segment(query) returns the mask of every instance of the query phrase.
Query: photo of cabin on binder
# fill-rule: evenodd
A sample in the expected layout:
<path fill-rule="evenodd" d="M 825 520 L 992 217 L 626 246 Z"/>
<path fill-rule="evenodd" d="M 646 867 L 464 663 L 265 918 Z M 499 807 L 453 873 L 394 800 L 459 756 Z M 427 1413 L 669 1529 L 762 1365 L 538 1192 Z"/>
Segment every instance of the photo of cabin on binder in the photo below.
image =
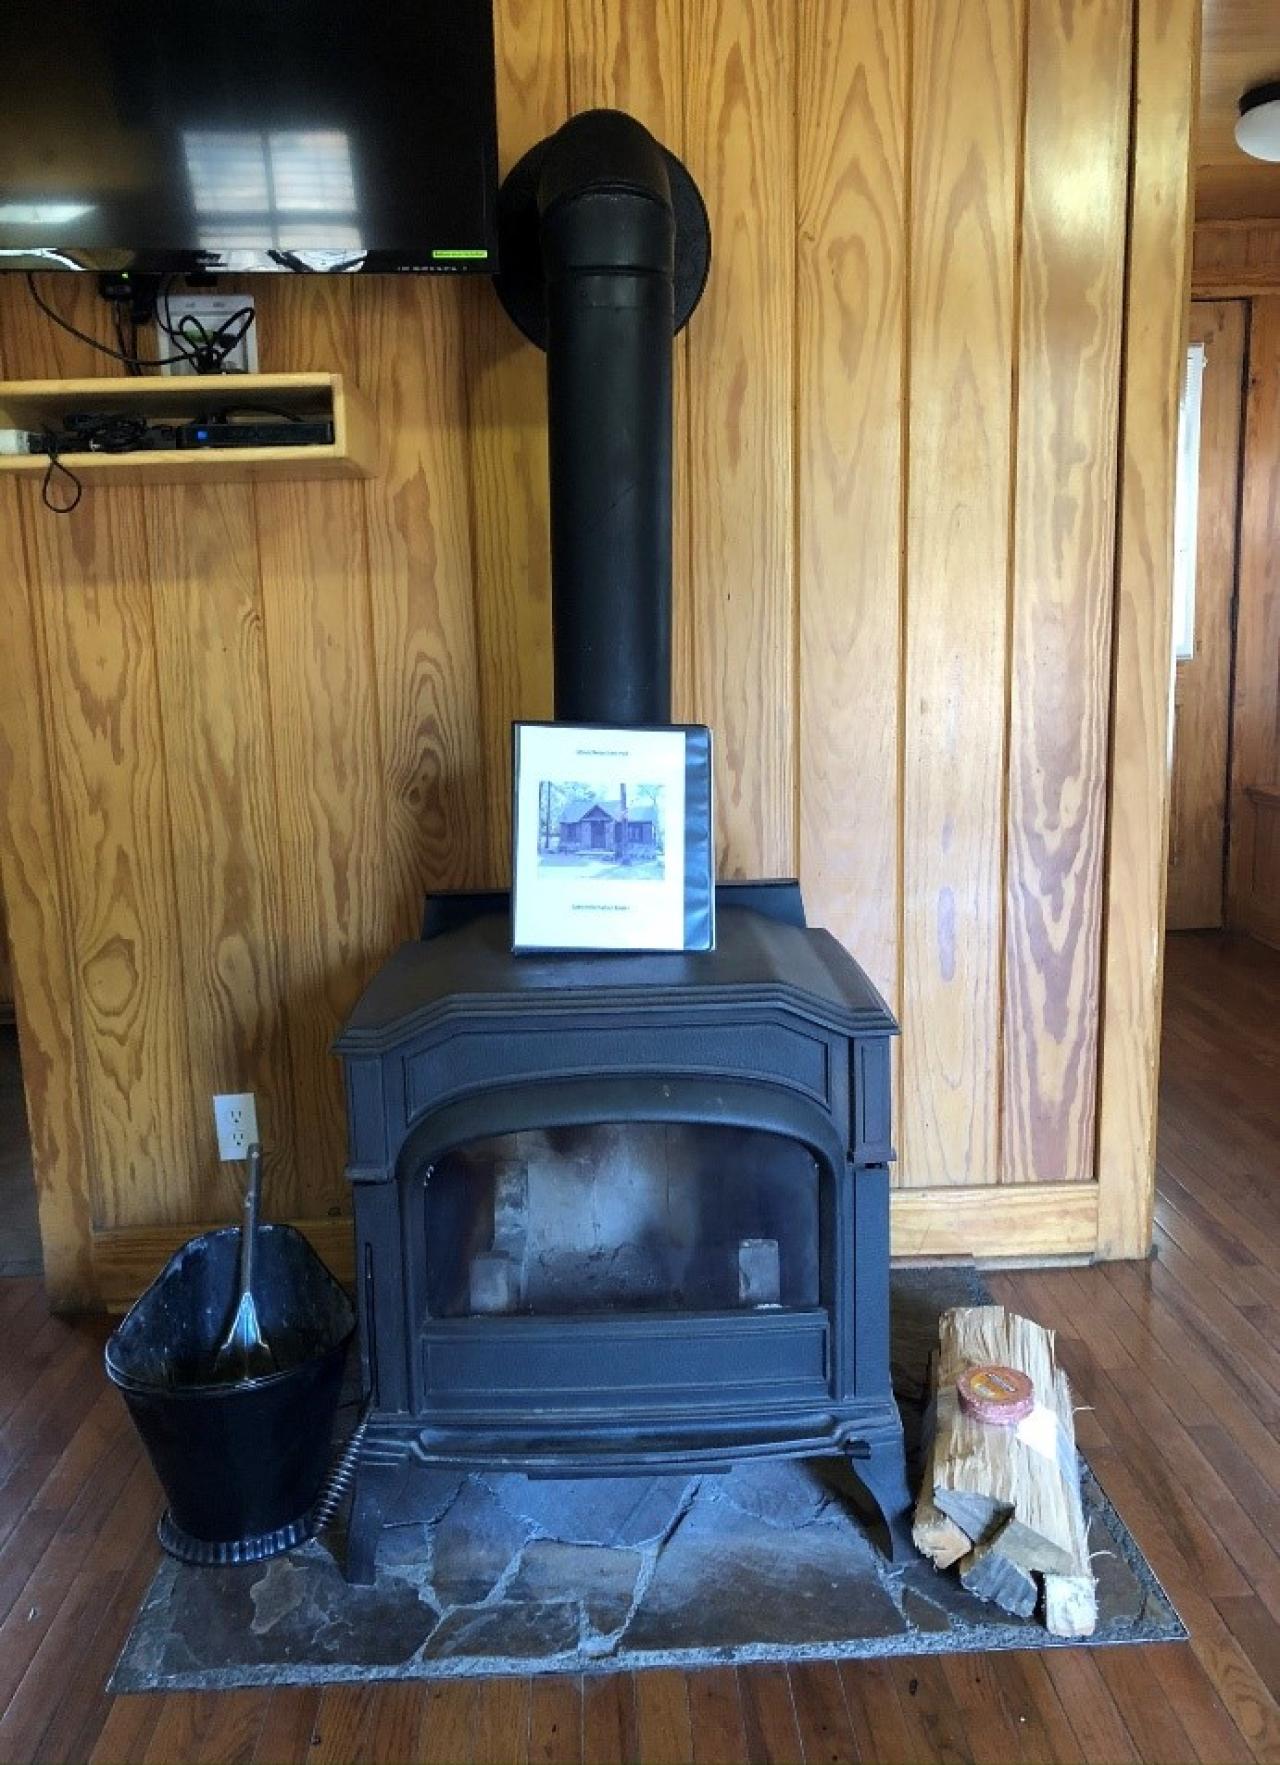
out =
<path fill-rule="evenodd" d="M 515 768 L 513 947 L 518 950 L 682 950 L 714 947 L 714 884 L 712 864 L 710 735 L 702 726 L 626 729 L 558 724 L 516 724 Z"/>

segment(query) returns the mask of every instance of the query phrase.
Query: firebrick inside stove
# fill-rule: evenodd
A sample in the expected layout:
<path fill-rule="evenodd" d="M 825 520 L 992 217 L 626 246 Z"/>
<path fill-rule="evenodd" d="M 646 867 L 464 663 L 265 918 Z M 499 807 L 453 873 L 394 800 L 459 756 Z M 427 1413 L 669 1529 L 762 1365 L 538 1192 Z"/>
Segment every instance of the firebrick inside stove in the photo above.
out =
<path fill-rule="evenodd" d="M 410 1465 L 462 1465 L 557 1476 L 724 1470 L 747 1456 L 845 1453 L 880 1506 L 896 1550 L 909 1550 L 902 1430 L 890 1387 L 888 1327 L 891 1014 L 852 958 L 827 932 L 807 927 L 796 884 L 741 884 L 717 890 L 717 948 L 701 954 L 513 955 L 506 896 L 435 897 L 421 939 L 400 949 L 373 980 L 338 1040 L 347 1086 L 361 1349 L 369 1412 L 357 1463 L 347 1565 L 353 1581 L 373 1579 L 378 1531 Z M 668 725 L 671 714 L 672 335 L 695 309 L 711 262 L 707 213 L 689 172 L 633 119 L 609 111 L 581 115 L 529 152 L 504 181 L 499 208 L 503 271 L 497 289 L 511 317 L 547 354 L 555 714 L 564 723 L 625 727 Z"/>

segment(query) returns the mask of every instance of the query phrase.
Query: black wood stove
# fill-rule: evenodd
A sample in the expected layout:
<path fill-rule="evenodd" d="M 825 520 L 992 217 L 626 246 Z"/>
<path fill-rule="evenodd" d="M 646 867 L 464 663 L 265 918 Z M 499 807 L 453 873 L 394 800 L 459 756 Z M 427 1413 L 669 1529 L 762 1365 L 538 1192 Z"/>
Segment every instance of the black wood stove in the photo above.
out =
<path fill-rule="evenodd" d="M 399 950 L 373 980 L 337 1041 L 346 1071 L 361 1349 L 370 1409 L 357 1466 L 347 1565 L 352 1581 L 372 1580 L 379 1528 L 411 1465 L 483 1466 L 554 1476 L 725 1469 L 743 1457 L 846 1453 L 884 1515 L 894 1552 L 910 1549 L 901 1426 L 890 1388 L 888 1324 L 891 1014 L 855 962 L 827 932 L 808 928 L 795 883 L 728 885 L 718 890 L 717 949 L 706 954 L 513 956 L 506 896 L 450 895 L 429 901 L 422 939 Z M 710 258 L 705 213 L 688 173 L 630 118 L 599 111 L 574 120 L 517 166 L 503 187 L 503 300 L 519 325 L 547 348 L 557 717 L 570 722 L 663 723 L 670 717 L 670 337 L 697 304 Z"/>

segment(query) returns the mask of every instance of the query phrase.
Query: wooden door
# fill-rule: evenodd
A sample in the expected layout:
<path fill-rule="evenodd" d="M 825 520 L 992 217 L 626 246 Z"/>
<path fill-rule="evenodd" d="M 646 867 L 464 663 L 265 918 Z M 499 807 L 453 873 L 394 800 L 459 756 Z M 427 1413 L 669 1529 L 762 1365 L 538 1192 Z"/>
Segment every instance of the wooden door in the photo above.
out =
<path fill-rule="evenodd" d="M 1190 657 L 1176 663 L 1167 921 L 1170 930 L 1217 927 L 1223 924 L 1224 861 L 1227 807 L 1233 600 L 1235 591 L 1240 436 L 1245 338 L 1245 305 L 1239 301 L 1203 302 L 1192 302 L 1189 341 L 1204 345 L 1195 588 L 1194 640 Z"/>

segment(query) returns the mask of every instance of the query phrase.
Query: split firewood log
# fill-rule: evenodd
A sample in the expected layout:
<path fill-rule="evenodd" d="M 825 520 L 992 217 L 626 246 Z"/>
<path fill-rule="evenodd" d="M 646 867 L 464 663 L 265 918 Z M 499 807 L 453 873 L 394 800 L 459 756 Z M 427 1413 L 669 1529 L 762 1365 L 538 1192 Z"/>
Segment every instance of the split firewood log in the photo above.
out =
<path fill-rule="evenodd" d="M 1039 1593 L 1044 1622 L 1053 1635 L 1076 1637 L 1091 1635 L 1097 1624 L 1097 1598 L 1081 1498 L 1070 1384 L 1055 1360 L 1053 1333 L 997 1306 L 954 1308 L 940 1320 L 940 1348 L 930 1368 L 934 1424 L 926 1452 L 923 1484 L 916 1510 L 914 1533 L 918 1547 L 941 1568 L 957 1561 L 963 1586 L 1013 1612 L 1029 1615 Z M 966 1369 L 999 1364 L 1021 1370 L 1032 1382 L 1037 1408 L 1016 1427 L 993 1425 L 964 1412 L 956 1388 Z"/>
<path fill-rule="evenodd" d="M 924 1472 L 913 1521 L 913 1540 L 917 1549 L 930 1558 L 937 1570 L 945 1570 L 970 1552 L 973 1547 L 972 1539 L 937 1506 L 933 1496 L 934 1445 L 936 1440 L 937 1352 L 930 1356 L 928 1380 L 929 1406 L 926 1416 L 927 1433 L 924 1444 Z"/>
<path fill-rule="evenodd" d="M 1011 1366 L 1028 1375 L 1042 1407 L 1052 1403 L 1056 1370 L 1051 1333 L 1032 1322 L 995 1305 L 957 1308 L 944 1313 L 940 1321 L 937 1417 L 932 1459 L 932 1492 L 935 1505 L 978 1545 L 998 1542 L 999 1553 L 1024 1571 L 1072 1575 L 1077 1564 L 1071 1507 L 1079 1486 L 1068 1486 L 1053 1433 L 1038 1439 L 1034 1428 L 993 1426 L 963 1412 L 955 1392 L 960 1375 L 970 1368 L 990 1364 Z"/>
<path fill-rule="evenodd" d="M 1050 1634 L 1074 1638 L 1092 1635 L 1098 1621 L 1097 1586 L 1088 1549 L 1087 1529 L 1083 1514 L 1074 1431 L 1074 1417 L 1069 1380 L 1063 1370 L 1056 1368 L 1053 1393 L 1062 1468 L 1070 1489 L 1069 1515 L 1071 1523 L 1073 1565 L 1069 1573 L 1048 1573 L 1043 1576 L 1043 1616 Z"/>

